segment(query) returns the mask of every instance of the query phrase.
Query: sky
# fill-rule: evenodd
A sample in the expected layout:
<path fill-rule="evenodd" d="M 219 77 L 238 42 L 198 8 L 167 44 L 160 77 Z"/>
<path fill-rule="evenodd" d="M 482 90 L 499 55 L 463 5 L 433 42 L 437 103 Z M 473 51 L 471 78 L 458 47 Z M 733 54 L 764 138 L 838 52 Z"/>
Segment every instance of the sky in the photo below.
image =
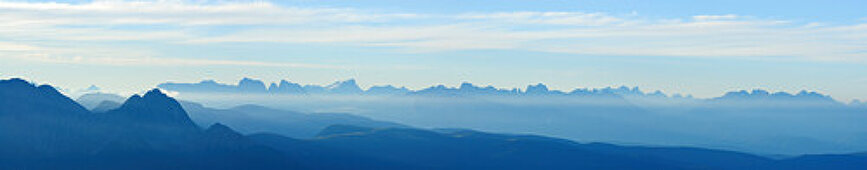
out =
<path fill-rule="evenodd" d="M 523 88 L 530 84 L 545 83 L 552 89 L 597 88 L 613 86 L 637 86 L 644 89 L 706 97 L 719 96 L 728 91 L 758 89 L 791 92 L 803 90 L 822 92 L 842 101 L 867 99 L 867 8 L 867 1 L 757 1 L 737 0 L 715 1 L 635 1 L 623 0 L 601 1 L 521 0 L 511 1 L 489 0 L 466 1 L 462 0 L 367 0 L 187 1 L 174 0 L 142 1 L 101 0 L 93 1 L 42 1 L 0 0 L 0 78 L 23 77 L 41 84 L 50 84 L 66 89 L 82 89 L 94 84 L 110 92 L 130 93 L 143 91 L 164 82 L 196 82 L 209 78 L 224 83 L 235 83 L 244 76 L 274 82 L 284 79 L 303 84 L 328 84 L 335 81 L 355 78 L 362 87 L 388 84 L 418 89 L 440 84 L 456 87 L 462 82 L 506 88 Z"/>

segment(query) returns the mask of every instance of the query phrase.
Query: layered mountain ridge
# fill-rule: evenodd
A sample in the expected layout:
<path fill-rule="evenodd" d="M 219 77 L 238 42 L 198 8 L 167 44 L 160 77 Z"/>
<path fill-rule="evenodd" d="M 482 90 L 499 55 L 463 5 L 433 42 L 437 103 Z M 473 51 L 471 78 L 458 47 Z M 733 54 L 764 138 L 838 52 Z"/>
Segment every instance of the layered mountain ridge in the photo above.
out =
<path fill-rule="evenodd" d="M 538 136 L 493 134 L 469 130 L 451 130 L 435 131 L 404 127 L 373 128 L 342 125 L 333 125 L 324 129 L 316 139 L 296 139 L 268 134 L 244 135 L 221 123 L 215 123 L 204 129 L 194 125 L 180 103 L 156 89 L 129 98 L 118 108 L 102 113 L 93 113 L 48 85 L 37 86 L 20 79 L 0 80 L 0 134 L 0 169 L 534 169 L 538 168 L 551 169 L 859 169 L 867 165 L 867 158 L 864 154 L 810 155 L 778 160 L 742 153 L 706 149 L 675 147 L 634 147 L 593 143 L 585 144 L 561 139 Z"/>
<path fill-rule="evenodd" d="M 239 138 L 222 138 L 213 132 L 225 133 L 232 130 L 204 130 L 195 125 L 176 101 L 155 89 L 142 96 L 135 95 L 126 100 L 120 107 L 103 113 L 91 113 L 77 103 L 47 85 L 36 86 L 20 79 L 0 80 L 0 108 L 4 108 L 0 115 L 0 143 L 0 169 L 127 169 L 131 168 L 152 169 L 235 169 L 245 167 L 283 167 L 284 162 L 276 161 L 260 161 L 259 158 L 279 158 L 283 155 L 272 149 L 260 149 L 245 145 L 254 145 Z M 213 145 L 213 143 L 232 143 L 232 145 Z"/>
<path fill-rule="evenodd" d="M 244 77 L 237 85 L 219 84 L 212 80 L 205 80 L 198 83 L 162 83 L 157 86 L 162 89 L 184 93 L 220 93 L 273 94 L 292 94 L 296 95 L 305 94 L 372 95 L 383 95 L 400 96 L 404 95 L 423 96 L 545 96 L 617 96 L 631 98 L 682 99 L 695 99 L 690 95 L 685 96 L 678 94 L 669 95 L 659 91 L 645 92 L 636 87 L 609 87 L 592 89 L 588 88 L 579 88 L 569 91 L 551 90 L 546 85 L 541 83 L 530 85 L 522 89 L 517 88 L 507 89 L 498 88 L 491 86 L 478 86 L 471 83 L 465 82 L 456 87 L 450 87 L 443 85 L 437 85 L 418 90 L 411 90 L 404 87 L 399 88 L 391 85 L 374 86 L 367 89 L 360 88 L 354 79 L 335 82 L 326 86 L 312 85 L 302 85 L 285 80 L 281 80 L 279 84 L 273 82 L 267 88 L 263 81 Z M 829 96 L 815 92 L 803 90 L 797 93 L 777 92 L 772 93 L 765 90 L 758 89 L 750 91 L 743 90 L 725 93 L 723 96 L 707 99 L 708 100 L 785 100 L 816 101 L 837 102 Z"/>

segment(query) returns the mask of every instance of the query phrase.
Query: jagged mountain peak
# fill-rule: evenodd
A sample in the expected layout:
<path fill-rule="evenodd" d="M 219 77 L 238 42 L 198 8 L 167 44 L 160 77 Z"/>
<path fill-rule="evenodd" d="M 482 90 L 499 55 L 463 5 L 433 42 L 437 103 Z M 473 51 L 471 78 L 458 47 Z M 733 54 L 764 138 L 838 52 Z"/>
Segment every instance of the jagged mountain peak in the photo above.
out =
<path fill-rule="evenodd" d="M 346 79 L 348 80 L 338 81 L 337 81 L 325 87 L 328 88 L 332 88 L 345 87 L 358 86 L 356 80 L 354 79 Z"/>
<path fill-rule="evenodd" d="M 118 108 L 112 111 L 113 115 L 119 116 L 120 118 L 137 123 L 155 125 L 188 128 L 194 128 L 198 127 L 191 120 L 186 112 L 176 100 L 163 93 L 158 89 L 154 89 L 149 91 L 142 96 L 134 95 L 128 99 Z"/>
<path fill-rule="evenodd" d="M 357 84 L 355 79 L 349 79 L 342 81 L 338 81 L 329 85 L 325 87 L 330 93 L 345 94 L 358 94 L 363 93 L 363 91 Z"/>
<path fill-rule="evenodd" d="M 238 85 L 237 85 L 240 90 L 246 92 L 265 92 L 268 90 L 267 89 L 264 82 L 259 80 L 254 79 L 246 77 L 239 81 Z"/>
<path fill-rule="evenodd" d="M 476 88 L 476 86 L 469 82 L 462 82 L 459 87 L 459 89 L 469 89 Z"/>
<path fill-rule="evenodd" d="M 102 89 L 100 88 L 95 85 L 92 85 L 90 86 L 84 90 L 88 91 L 98 91 Z"/>
<path fill-rule="evenodd" d="M 177 101 L 163 93 L 158 89 L 153 89 L 148 91 L 143 95 L 134 94 L 130 97 L 123 103 L 122 108 L 134 109 L 135 108 L 163 109 L 169 109 L 167 110 L 177 111 L 176 109 L 180 107 Z"/>
<path fill-rule="evenodd" d="M 171 98 L 160 90 L 161 89 L 152 89 L 145 93 L 146 94 L 142 97 L 145 98 L 154 98 L 165 99 L 169 99 L 174 100 Z"/>
<path fill-rule="evenodd" d="M 527 94 L 545 94 L 549 92 L 549 91 L 548 87 L 544 84 L 543 83 L 539 83 L 535 85 L 528 85 L 524 92 Z"/>
<path fill-rule="evenodd" d="M 271 83 L 271 84 L 268 89 L 271 93 L 275 93 L 294 94 L 301 94 L 306 93 L 302 86 L 299 84 L 290 82 L 286 80 L 282 80 L 278 83 Z"/>

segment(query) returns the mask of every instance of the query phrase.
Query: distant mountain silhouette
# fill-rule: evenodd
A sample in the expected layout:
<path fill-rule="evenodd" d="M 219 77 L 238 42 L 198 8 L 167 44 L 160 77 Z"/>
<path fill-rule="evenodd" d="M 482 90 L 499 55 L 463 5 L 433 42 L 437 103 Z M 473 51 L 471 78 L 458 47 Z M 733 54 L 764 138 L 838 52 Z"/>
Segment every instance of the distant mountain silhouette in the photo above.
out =
<path fill-rule="evenodd" d="M 867 138 L 848 138 L 867 132 L 856 120 L 865 118 L 865 104 L 850 103 L 845 104 L 821 93 L 805 91 L 795 93 L 771 92 L 764 90 L 735 91 L 716 98 L 697 98 L 687 95 L 668 95 L 660 91 L 644 91 L 640 88 L 623 86 L 598 88 L 578 88 L 565 91 L 552 89 L 546 84 L 538 83 L 519 89 L 506 89 L 466 82 L 454 85 L 440 85 L 414 90 L 385 85 L 372 87 L 359 93 L 358 83 L 354 79 L 332 83 L 327 87 L 316 85 L 292 85 L 303 93 L 270 93 L 266 96 L 255 93 L 232 93 L 225 96 L 184 91 L 179 91 L 178 98 L 225 108 L 248 104 L 252 104 L 282 109 L 324 112 L 335 112 L 348 113 L 419 127 L 446 127 L 469 128 L 487 131 L 522 133 L 529 132 L 578 140 L 601 142 L 617 142 L 669 146 L 683 145 L 766 154 L 794 155 L 816 153 L 844 153 L 848 151 L 867 149 Z M 788 145 L 778 145 L 779 140 L 786 140 Z M 337 89 L 352 89 L 339 92 L 330 92 Z M 243 132 L 252 132 L 245 128 L 237 127 Z M 254 94 L 249 96 L 237 97 L 244 94 Z M 714 128 L 721 125 L 728 128 Z"/>
<path fill-rule="evenodd" d="M 118 103 L 113 101 L 111 101 L 105 100 L 107 101 L 103 101 L 98 105 L 92 109 L 91 110 L 92 112 L 97 113 L 102 113 L 107 112 L 114 109 L 118 108 L 122 106 L 122 103 Z"/>
<path fill-rule="evenodd" d="M 79 103 L 86 108 L 91 109 L 91 110 L 95 108 L 105 101 L 109 101 L 117 103 L 121 103 L 126 99 L 123 97 L 115 94 L 107 93 L 102 93 L 99 92 L 95 93 L 88 93 L 78 97 L 75 101 Z"/>
<path fill-rule="evenodd" d="M 553 91 L 549 90 L 547 86 L 545 84 L 539 83 L 535 85 L 528 85 L 523 93 L 525 95 L 534 96 L 538 96 L 557 95 L 563 95 L 566 94 L 560 91 Z"/>
<path fill-rule="evenodd" d="M 408 127 L 395 123 L 372 120 L 367 118 L 348 114 L 328 113 L 303 113 L 273 109 L 265 107 L 253 105 L 244 105 L 227 109 L 220 109 L 208 108 L 196 103 L 182 101 L 181 104 L 184 108 L 191 115 L 192 119 L 200 125 L 208 125 L 216 123 L 223 123 L 233 127 L 237 130 L 244 133 L 260 133 L 265 132 L 274 133 L 294 138 L 312 138 L 322 130 L 331 125 L 340 124 L 379 128 L 384 127 Z"/>
<path fill-rule="evenodd" d="M 519 94 L 519 89 L 504 90 L 506 89 L 498 89 L 492 86 L 482 87 L 477 86 L 467 82 L 463 82 L 458 88 L 447 87 L 443 85 L 439 85 L 431 87 L 410 93 L 410 94 L 418 96 L 450 96 L 454 97 L 465 96 L 513 96 Z"/>
<path fill-rule="evenodd" d="M 281 80 L 279 85 L 275 83 L 273 83 L 268 87 L 269 92 L 277 94 L 304 94 L 306 93 L 302 86 L 296 83 L 293 83 L 285 80 Z"/>
<path fill-rule="evenodd" d="M 796 94 L 792 94 L 784 92 L 780 92 L 772 93 L 765 90 L 755 90 L 749 91 L 741 90 L 743 91 L 729 92 L 722 96 L 712 100 L 721 101 L 746 101 L 750 102 L 763 101 L 798 101 L 811 102 L 834 103 L 839 103 L 827 95 L 825 95 L 815 92 L 800 91 L 800 92 Z"/>
<path fill-rule="evenodd" d="M 327 86 L 309 85 L 302 86 L 282 79 L 279 84 L 271 83 L 267 88 L 262 81 L 249 78 L 244 78 L 236 85 L 219 84 L 212 80 L 207 80 L 197 83 L 163 83 L 158 85 L 158 88 L 185 93 L 236 93 L 259 94 L 263 93 L 280 94 L 360 94 L 364 92 L 356 83 L 354 79 L 339 81 Z"/>
<path fill-rule="evenodd" d="M 248 93 L 264 93 L 268 90 L 263 82 L 258 80 L 254 80 L 249 78 L 243 78 L 238 84 L 238 86 L 239 92 Z"/>
<path fill-rule="evenodd" d="M 325 87 L 329 93 L 340 94 L 359 94 L 363 93 L 363 90 L 359 87 L 354 79 L 351 79 L 343 81 L 339 81 Z"/>
<path fill-rule="evenodd" d="M 692 99 L 692 96 L 674 95 L 670 96 L 660 91 L 645 92 L 636 87 L 630 87 L 624 86 L 593 89 L 576 89 L 567 92 L 556 90 L 551 90 L 544 84 L 540 83 L 533 85 L 529 85 L 524 89 L 502 89 L 491 86 L 479 86 L 466 82 L 462 83 L 457 87 L 450 87 L 443 85 L 438 85 L 418 90 L 411 90 L 404 88 L 397 88 L 391 85 L 375 86 L 365 90 L 358 86 L 355 79 L 350 79 L 342 81 L 338 81 L 326 86 L 312 85 L 301 85 L 284 80 L 280 80 L 280 84 L 272 83 L 266 88 L 262 81 L 244 77 L 237 85 L 227 85 L 208 80 L 197 83 L 163 83 L 157 86 L 163 89 L 185 93 L 243 93 L 254 94 L 268 92 L 272 94 L 325 94 L 358 95 L 364 94 L 371 95 L 382 95 L 403 96 L 401 95 L 450 97 L 471 96 L 497 96 L 508 97 L 531 96 L 562 96 L 605 97 L 616 96 L 628 98 L 632 100 L 654 100 L 675 98 L 680 99 Z M 815 92 L 802 91 L 796 94 L 791 94 L 784 92 L 771 93 L 765 90 L 741 91 L 729 92 L 718 98 L 706 99 L 712 102 L 727 101 L 747 101 L 754 102 L 758 100 L 767 101 L 806 101 L 841 104 L 826 95 Z"/>
<path fill-rule="evenodd" d="M 261 106 L 251 105 L 245 105 L 224 109 L 207 108 L 200 104 L 188 101 L 178 101 L 194 122 L 202 127 L 206 127 L 216 123 L 223 123 L 231 126 L 243 133 L 254 133 L 269 132 L 296 138 L 308 138 L 313 137 L 321 130 L 330 125 L 341 124 L 371 127 L 408 127 L 395 123 L 372 120 L 364 117 L 356 116 L 350 114 L 332 113 L 303 113 L 273 109 Z M 117 95 L 105 93 L 88 94 L 78 99 L 81 102 L 100 102 L 100 104 L 89 110 L 95 113 L 102 113 L 119 108 L 124 101 L 124 99 L 117 100 Z"/>
<path fill-rule="evenodd" d="M 365 90 L 365 94 L 370 95 L 387 95 L 396 96 L 405 95 L 411 92 L 412 91 L 404 87 L 398 88 L 391 85 L 386 85 L 384 86 L 376 86 L 370 87 L 366 92 Z"/>

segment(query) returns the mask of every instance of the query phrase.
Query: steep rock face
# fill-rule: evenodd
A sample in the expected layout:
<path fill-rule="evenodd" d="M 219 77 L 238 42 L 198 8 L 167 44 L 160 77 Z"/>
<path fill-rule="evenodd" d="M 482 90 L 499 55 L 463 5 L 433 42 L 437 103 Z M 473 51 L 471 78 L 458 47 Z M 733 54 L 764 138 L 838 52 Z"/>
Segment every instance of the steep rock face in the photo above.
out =
<path fill-rule="evenodd" d="M 238 87 L 239 92 L 256 93 L 263 93 L 267 92 L 264 82 L 260 81 L 261 80 L 256 80 L 249 78 L 244 78 L 239 82 Z"/>
<path fill-rule="evenodd" d="M 269 91 L 272 93 L 283 94 L 304 94 L 306 93 L 301 85 L 284 80 L 281 80 L 279 84 L 272 83 L 271 87 L 269 87 Z"/>
<path fill-rule="evenodd" d="M 330 85 L 325 87 L 328 91 L 328 92 L 336 94 L 359 94 L 363 93 L 363 90 L 359 87 L 354 79 L 348 79 L 350 80 L 336 82 Z"/>
<path fill-rule="evenodd" d="M 539 83 L 536 85 L 528 85 L 525 91 L 524 92 L 525 95 L 544 95 L 549 93 L 549 90 L 546 85 L 542 84 L 543 83 Z"/>

